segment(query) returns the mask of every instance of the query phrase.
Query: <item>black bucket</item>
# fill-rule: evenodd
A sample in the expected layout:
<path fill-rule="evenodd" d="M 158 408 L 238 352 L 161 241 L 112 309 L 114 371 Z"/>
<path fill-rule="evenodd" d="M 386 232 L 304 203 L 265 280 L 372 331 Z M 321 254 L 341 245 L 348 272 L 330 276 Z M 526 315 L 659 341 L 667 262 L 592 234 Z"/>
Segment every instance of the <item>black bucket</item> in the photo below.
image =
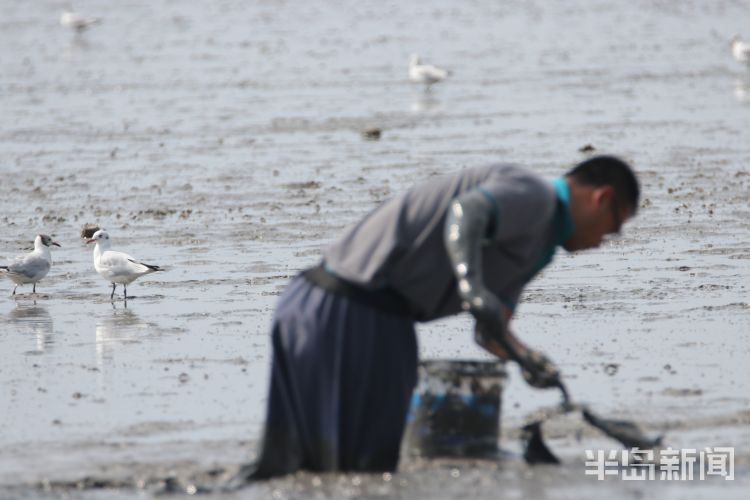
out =
<path fill-rule="evenodd" d="M 413 394 L 407 420 L 405 440 L 405 451 L 409 456 L 428 457 L 458 457 L 479 458 L 496 456 L 498 452 L 498 442 L 500 434 L 500 418 L 502 390 L 506 374 L 503 363 L 495 361 L 444 360 L 428 360 L 420 363 L 418 384 Z"/>

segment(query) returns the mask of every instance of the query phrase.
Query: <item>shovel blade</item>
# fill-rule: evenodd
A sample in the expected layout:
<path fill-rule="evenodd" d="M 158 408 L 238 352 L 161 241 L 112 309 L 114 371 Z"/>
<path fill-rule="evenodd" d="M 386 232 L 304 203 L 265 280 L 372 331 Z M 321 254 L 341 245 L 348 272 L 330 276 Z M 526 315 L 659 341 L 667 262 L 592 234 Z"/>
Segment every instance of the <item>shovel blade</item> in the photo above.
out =
<path fill-rule="evenodd" d="M 526 445 L 523 457 L 528 464 L 559 464 L 560 461 L 549 448 L 544 441 L 541 426 L 542 422 L 538 421 L 527 425 L 523 428 Z"/>
<path fill-rule="evenodd" d="M 627 448 L 636 448 L 644 450 L 654 449 L 661 444 L 661 437 L 653 438 L 648 437 L 636 424 L 630 421 L 622 420 L 608 419 L 602 418 L 591 413 L 588 409 L 584 409 L 582 413 L 584 418 L 589 424 L 598 429 L 608 436 L 620 442 Z"/>

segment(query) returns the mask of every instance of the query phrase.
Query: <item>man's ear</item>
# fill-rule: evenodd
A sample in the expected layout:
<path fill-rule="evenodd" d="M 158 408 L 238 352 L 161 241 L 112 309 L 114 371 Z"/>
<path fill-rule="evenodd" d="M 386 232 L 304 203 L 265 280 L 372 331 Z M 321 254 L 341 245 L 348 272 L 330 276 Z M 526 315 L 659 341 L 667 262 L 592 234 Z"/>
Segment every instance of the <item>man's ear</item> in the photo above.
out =
<path fill-rule="evenodd" d="M 593 201 L 595 202 L 595 206 L 598 208 L 605 204 L 608 205 L 615 196 L 614 187 L 607 185 L 603 185 L 595 188 L 593 192 Z"/>

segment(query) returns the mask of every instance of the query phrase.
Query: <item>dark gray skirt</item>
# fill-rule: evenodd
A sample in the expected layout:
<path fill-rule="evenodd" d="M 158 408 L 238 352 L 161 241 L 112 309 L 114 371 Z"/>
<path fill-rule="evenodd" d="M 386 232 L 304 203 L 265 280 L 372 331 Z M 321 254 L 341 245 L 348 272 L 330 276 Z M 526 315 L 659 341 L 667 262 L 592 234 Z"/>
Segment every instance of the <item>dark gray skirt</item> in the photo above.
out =
<path fill-rule="evenodd" d="M 272 336 L 273 356 L 267 415 L 260 456 L 250 477 L 258 479 L 286 474 L 302 469 L 317 471 L 388 471 L 397 468 L 400 445 L 411 395 L 416 382 L 417 342 L 412 320 L 383 313 L 371 307 L 321 289 L 299 276 L 294 278 L 279 300 L 274 319 Z"/>

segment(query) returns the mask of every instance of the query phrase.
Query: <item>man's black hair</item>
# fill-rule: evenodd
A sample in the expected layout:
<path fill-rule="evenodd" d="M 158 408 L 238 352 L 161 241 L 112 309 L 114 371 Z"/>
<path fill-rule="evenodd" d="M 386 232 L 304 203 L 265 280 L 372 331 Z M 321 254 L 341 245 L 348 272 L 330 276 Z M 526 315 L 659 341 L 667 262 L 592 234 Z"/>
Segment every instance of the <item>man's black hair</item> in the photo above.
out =
<path fill-rule="evenodd" d="M 632 209 L 632 215 L 636 213 L 639 205 L 640 189 L 638 181 L 634 172 L 630 166 L 622 160 L 613 156 L 596 156 L 582 162 L 577 165 L 566 174 L 581 184 L 592 186 L 612 186 L 620 203 L 624 203 Z"/>

